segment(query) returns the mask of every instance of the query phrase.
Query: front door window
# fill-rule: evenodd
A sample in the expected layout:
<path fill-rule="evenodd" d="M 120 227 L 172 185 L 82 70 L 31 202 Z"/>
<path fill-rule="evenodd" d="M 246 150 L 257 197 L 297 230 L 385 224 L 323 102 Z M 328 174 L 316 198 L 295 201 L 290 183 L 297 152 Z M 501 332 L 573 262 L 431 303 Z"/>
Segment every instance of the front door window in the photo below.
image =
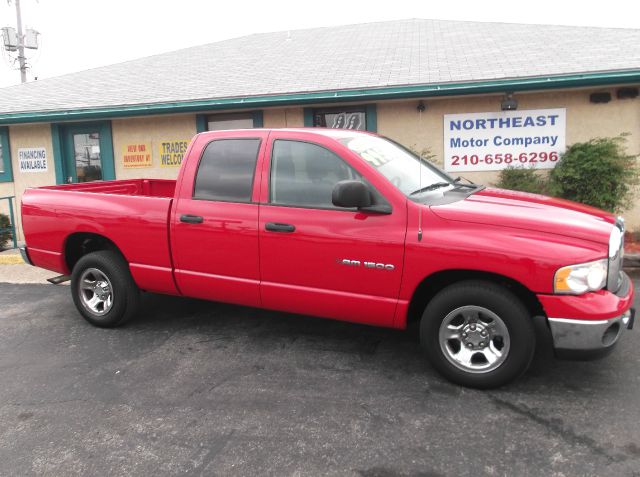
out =
<path fill-rule="evenodd" d="M 98 180 L 102 180 L 102 166 L 100 152 L 100 137 L 98 132 L 83 134 L 73 134 L 73 141 L 77 182 L 86 182 Z"/>

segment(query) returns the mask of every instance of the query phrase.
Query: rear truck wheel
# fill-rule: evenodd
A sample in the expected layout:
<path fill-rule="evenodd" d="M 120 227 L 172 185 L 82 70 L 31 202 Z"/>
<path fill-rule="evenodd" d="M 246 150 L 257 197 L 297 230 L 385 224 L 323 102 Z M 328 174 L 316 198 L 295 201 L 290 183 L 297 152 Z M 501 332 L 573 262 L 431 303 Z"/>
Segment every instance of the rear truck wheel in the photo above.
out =
<path fill-rule="evenodd" d="M 445 377 L 455 383 L 470 387 L 485 389 L 499 387 L 519 377 L 529 366 L 535 350 L 535 334 L 532 320 L 524 304 L 505 287 L 490 282 L 470 280 L 448 286 L 437 294 L 426 307 L 420 323 L 420 336 L 421 344 L 433 366 Z"/>
<path fill-rule="evenodd" d="M 71 279 L 71 291 L 74 303 L 81 315 L 90 323 L 99 327 L 114 327 L 122 324 L 133 316 L 138 309 L 140 298 L 140 292 L 131 275 L 126 261 L 118 253 L 111 251 L 98 251 L 83 256 L 76 264 L 73 269 Z"/>

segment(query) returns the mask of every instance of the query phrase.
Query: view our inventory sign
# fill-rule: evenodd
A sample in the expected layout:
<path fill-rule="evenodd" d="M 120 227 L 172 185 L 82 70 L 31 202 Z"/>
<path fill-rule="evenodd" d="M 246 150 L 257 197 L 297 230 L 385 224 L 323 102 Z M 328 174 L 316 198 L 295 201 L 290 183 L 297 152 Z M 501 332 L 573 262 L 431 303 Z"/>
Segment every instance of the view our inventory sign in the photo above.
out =
<path fill-rule="evenodd" d="M 150 143 L 134 143 L 132 144 L 127 144 L 123 146 L 123 167 L 126 168 L 152 167 L 152 151 Z"/>
<path fill-rule="evenodd" d="M 21 173 L 35 172 L 48 172 L 48 160 L 46 150 L 43 146 L 38 148 L 18 148 L 18 155 L 19 169 Z"/>
<path fill-rule="evenodd" d="M 501 170 L 509 166 L 545 169 L 556 167 L 560 154 L 565 151 L 566 123 L 566 110 L 562 108 L 554 109 L 491 112 L 444 115 L 444 164 L 446 172 L 479 171 Z"/>

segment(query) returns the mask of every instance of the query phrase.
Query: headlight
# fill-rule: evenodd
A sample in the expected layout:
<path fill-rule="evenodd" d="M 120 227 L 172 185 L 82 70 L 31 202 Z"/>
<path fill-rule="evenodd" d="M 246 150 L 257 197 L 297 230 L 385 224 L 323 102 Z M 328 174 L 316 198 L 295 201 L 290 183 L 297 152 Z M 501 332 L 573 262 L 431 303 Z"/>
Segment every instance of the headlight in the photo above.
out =
<path fill-rule="evenodd" d="M 563 267 L 556 271 L 554 279 L 554 292 L 565 294 L 580 294 L 591 291 L 596 291 L 601 289 L 607 284 L 607 277 L 608 263 L 607 259 L 604 259 L 591 262 Z"/>

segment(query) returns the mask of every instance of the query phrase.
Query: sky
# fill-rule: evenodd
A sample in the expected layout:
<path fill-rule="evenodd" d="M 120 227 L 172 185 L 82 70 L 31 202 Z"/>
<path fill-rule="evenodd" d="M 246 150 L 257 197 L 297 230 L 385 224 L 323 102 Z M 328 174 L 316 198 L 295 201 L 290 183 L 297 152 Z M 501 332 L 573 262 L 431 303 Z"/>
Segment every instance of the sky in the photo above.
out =
<path fill-rule="evenodd" d="M 433 2 L 425 0 L 363 1 L 261 1 L 257 2 L 186 0 L 175 1 L 157 0 L 22 0 L 23 24 L 40 32 L 41 47 L 36 51 L 29 51 L 29 80 L 42 79 L 155 54 L 255 33 L 413 18 L 630 28 L 640 28 L 640 4 L 636 1 L 609 0 L 605 2 L 548 0 L 525 1 L 509 0 L 455 0 Z M 0 87 L 19 84 L 20 74 L 5 51 L 0 57 Z M 15 0 L 0 0 L 0 27 L 16 25 Z M 174 73 L 179 81 L 179 72 Z"/>

